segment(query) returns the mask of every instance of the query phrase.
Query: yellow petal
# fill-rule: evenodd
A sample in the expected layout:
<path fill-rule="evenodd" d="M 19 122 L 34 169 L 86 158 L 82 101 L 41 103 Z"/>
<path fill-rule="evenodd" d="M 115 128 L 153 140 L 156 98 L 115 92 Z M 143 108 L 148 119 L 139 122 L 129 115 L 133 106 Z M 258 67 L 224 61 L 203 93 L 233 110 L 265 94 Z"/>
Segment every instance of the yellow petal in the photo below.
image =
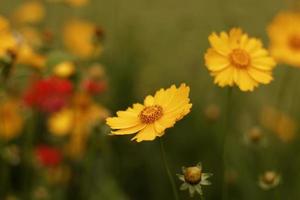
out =
<path fill-rule="evenodd" d="M 144 107 L 143 105 L 139 104 L 135 104 L 134 103 L 133 108 L 129 108 L 125 111 L 121 111 L 117 112 L 118 117 L 111 117 L 106 119 L 106 123 L 113 129 L 124 129 L 133 127 L 139 124 L 140 123 L 139 114 Z"/>
<path fill-rule="evenodd" d="M 208 38 L 211 45 L 216 51 L 222 55 L 226 56 L 230 53 L 231 49 L 229 48 L 228 39 L 228 35 L 226 33 L 222 32 L 220 36 L 220 38 L 216 33 L 212 33 Z"/>
<path fill-rule="evenodd" d="M 264 70 L 268 71 L 272 70 L 275 66 L 276 64 L 273 58 L 269 57 L 259 57 L 252 59 L 251 63 L 253 67 L 260 70 Z"/>
<path fill-rule="evenodd" d="M 179 107 L 183 106 L 188 103 L 189 103 L 190 100 L 189 97 L 190 88 L 184 84 L 181 84 L 180 86 L 169 99 L 169 102 L 164 105 L 162 105 L 165 110 L 164 112 L 168 112 L 174 110 Z"/>
<path fill-rule="evenodd" d="M 248 70 L 249 75 L 256 81 L 260 83 L 268 84 L 269 83 L 273 80 L 273 78 L 270 72 L 267 72 L 255 69 L 250 67 Z"/>
<path fill-rule="evenodd" d="M 246 70 L 238 69 L 236 69 L 235 76 L 234 75 L 235 82 L 242 91 L 253 91 L 253 90 L 258 84 L 255 80 L 251 78 L 249 74 L 248 74 Z"/>
<path fill-rule="evenodd" d="M 133 127 L 125 129 L 122 129 L 115 131 L 110 132 L 114 135 L 121 135 L 132 134 L 137 132 L 143 129 L 144 127 L 145 129 L 146 124 L 141 124 L 143 123 L 139 124 Z"/>
<path fill-rule="evenodd" d="M 234 67 L 229 67 L 225 69 L 220 72 L 216 73 L 214 82 L 220 86 L 223 87 L 229 85 L 227 86 L 232 86 L 234 82 L 233 79 Z"/>
<path fill-rule="evenodd" d="M 156 136 L 156 132 L 154 128 L 154 125 L 152 124 L 147 125 L 144 129 L 143 129 L 133 138 L 132 139 L 132 140 L 136 140 L 137 142 L 146 141 L 150 141 L 154 140 Z"/>
<path fill-rule="evenodd" d="M 150 95 L 149 95 L 145 98 L 144 102 L 145 106 L 152 106 L 154 103 L 154 97 Z"/>
<path fill-rule="evenodd" d="M 213 49 L 208 49 L 207 53 L 205 55 L 205 63 L 207 67 L 210 71 L 218 71 L 222 70 L 227 67 L 228 67 L 230 63 L 228 59 L 224 56 L 218 53 Z"/>
<path fill-rule="evenodd" d="M 155 104 L 160 105 L 166 105 L 169 101 L 170 103 L 170 99 L 173 98 L 174 95 L 177 89 L 175 85 L 172 85 L 170 88 L 166 89 L 167 90 L 162 89 L 157 92 L 156 93 L 154 97 L 155 101 Z"/>

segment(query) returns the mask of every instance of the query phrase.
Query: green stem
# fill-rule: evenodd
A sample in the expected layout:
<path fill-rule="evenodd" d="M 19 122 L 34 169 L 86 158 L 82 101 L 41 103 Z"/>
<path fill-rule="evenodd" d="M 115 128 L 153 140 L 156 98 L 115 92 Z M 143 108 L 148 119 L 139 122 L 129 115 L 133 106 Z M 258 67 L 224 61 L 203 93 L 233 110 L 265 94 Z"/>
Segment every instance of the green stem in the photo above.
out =
<path fill-rule="evenodd" d="M 222 152 L 222 180 L 222 200 L 227 200 L 228 198 L 227 188 L 226 179 L 225 168 L 226 170 L 226 139 L 230 132 L 230 127 L 231 109 L 231 101 L 233 89 L 231 86 L 228 90 L 227 95 L 226 110 L 225 114 L 226 114 L 224 121 L 224 126 L 225 134 L 223 135 L 222 142 L 222 147 L 223 145 Z"/>
<path fill-rule="evenodd" d="M 274 199 L 277 200 L 281 200 L 280 195 L 278 188 L 275 188 L 274 191 Z"/>
<path fill-rule="evenodd" d="M 160 138 L 160 145 L 161 155 L 165 169 L 167 173 L 169 181 L 172 187 L 174 198 L 175 200 L 179 200 L 179 197 L 177 189 L 175 183 L 174 179 L 170 170 L 167 162 L 165 150 L 164 145 L 162 138 Z"/>
<path fill-rule="evenodd" d="M 200 196 L 200 200 L 205 200 L 205 198 L 203 194 L 201 195 Z"/>
<path fill-rule="evenodd" d="M 286 93 L 284 92 L 287 90 L 287 86 L 290 81 L 292 73 L 291 75 L 291 69 L 286 69 L 286 71 L 284 71 L 280 81 L 279 90 L 278 90 L 276 106 L 280 109 L 282 104 L 283 98 L 284 97 Z"/>

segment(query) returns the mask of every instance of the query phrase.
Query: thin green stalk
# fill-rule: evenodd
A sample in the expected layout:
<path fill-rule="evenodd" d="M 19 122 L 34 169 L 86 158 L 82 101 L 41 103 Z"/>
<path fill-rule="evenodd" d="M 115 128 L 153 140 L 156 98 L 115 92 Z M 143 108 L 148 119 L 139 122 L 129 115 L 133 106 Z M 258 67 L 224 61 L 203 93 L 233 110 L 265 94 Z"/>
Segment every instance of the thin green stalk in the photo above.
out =
<path fill-rule="evenodd" d="M 274 200 L 281 200 L 280 195 L 278 188 L 275 188 L 273 192 L 274 198 Z"/>
<path fill-rule="evenodd" d="M 223 134 L 222 143 L 223 146 L 222 151 L 222 180 L 222 200 L 227 200 L 228 198 L 227 188 L 226 179 L 225 168 L 226 170 L 226 139 L 230 132 L 230 127 L 231 109 L 232 111 L 231 104 L 232 93 L 233 88 L 231 86 L 228 90 L 227 95 L 226 109 L 225 113 L 224 126 L 225 133 Z"/>
<path fill-rule="evenodd" d="M 174 198 L 175 200 L 179 200 L 179 196 L 178 193 L 174 179 L 170 170 L 167 162 L 165 150 L 164 145 L 162 138 L 160 138 L 160 145 L 161 155 L 165 169 L 167 173 L 169 181 L 172 187 Z"/>
<path fill-rule="evenodd" d="M 200 200 L 205 200 L 205 199 L 204 195 L 200 195 Z"/>

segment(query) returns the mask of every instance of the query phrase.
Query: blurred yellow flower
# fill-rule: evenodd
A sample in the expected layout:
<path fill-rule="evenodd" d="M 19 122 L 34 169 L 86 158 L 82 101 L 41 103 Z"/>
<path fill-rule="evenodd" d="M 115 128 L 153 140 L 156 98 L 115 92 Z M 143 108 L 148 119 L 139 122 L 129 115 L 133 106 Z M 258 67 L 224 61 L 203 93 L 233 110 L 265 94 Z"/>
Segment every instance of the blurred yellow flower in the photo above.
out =
<path fill-rule="evenodd" d="M 132 134 L 137 133 L 135 137 L 131 139 L 137 141 L 137 142 L 154 140 L 156 137 L 160 137 L 164 135 L 164 131 L 168 128 L 173 127 L 175 123 L 189 113 L 192 106 L 189 102 L 190 102 L 189 95 L 190 88 L 184 84 L 180 84 L 182 85 L 178 88 L 174 85 L 167 89 L 161 89 L 153 96 L 150 95 L 146 97 L 144 101 L 144 105 L 138 103 L 134 104 L 132 108 L 129 108 L 125 111 L 118 111 L 116 117 L 107 118 L 106 123 L 113 129 L 120 129 L 118 130 L 112 131 L 112 135 L 121 135 Z"/>
<path fill-rule="evenodd" d="M 229 33 L 221 32 L 220 35 L 213 33 L 209 36 L 209 40 L 211 47 L 207 51 L 205 55 L 205 63 L 212 76 L 214 77 L 214 82 L 221 87 L 237 85 L 242 91 L 252 91 L 260 84 L 258 83 L 267 84 L 273 80 L 272 71 L 276 64 L 272 57 L 270 57 L 267 50 L 263 48 L 260 40 L 255 38 L 251 38 L 239 28 L 232 28 Z"/>
<path fill-rule="evenodd" d="M 16 38 L 12 33 L 8 31 L 3 31 L 5 32 L 0 32 L 0 59 L 6 58 L 7 56 L 11 56 L 10 53 L 15 51 L 15 50 L 17 47 L 17 42 Z"/>
<path fill-rule="evenodd" d="M 63 78 L 67 78 L 74 74 L 75 70 L 75 67 L 73 63 L 69 61 L 65 61 L 61 63 L 60 63 L 54 67 L 54 74 L 59 77 Z"/>
<path fill-rule="evenodd" d="M 46 63 L 46 58 L 42 55 L 38 54 L 24 41 L 18 45 L 18 47 L 16 51 L 17 57 L 17 63 L 28 65 L 33 67 L 37 69 L 41 69 L 45 67 Z"/>
<path fill-rule="evenodd" d="M 51 115 L 48 120 L 48 125 L 49 131 L 55 135 L 59 136 L 63 136 L 69 133 L 71 130 L 73 126 L 73 113 L 71 109 L 65 109 Z"/>
<path fill-rule="evenodd" d="M 10 27 L 9 22 L 8 20 L 0 15 L 0 32 L 6 31 L 9 30 Z"/>
<path fill-rule="evenodd" d="M 36 49 L 42 47 L 43 43 L 42 35 L 38 29 L 29 26 L 25 26 L 19 29 L 19 33 L 22 35 L 22 39 L 23 39 L 32 47 Z"/>
<path fill-rule="evenodd" d="M 65 0 L 65 1 L 68 5 L 76 7 L 80 7 L 84 6 L 89 3 L 89 0 Z"/>
<path fill-rule="evenodd" d="M 288 142 L 294 139 L 296 135 L 297 128 L 296 123 L 291 117 L 271 107 L 264 107 L 261 113 L 261 122 L 263 126 L 264 126 L 275 133 L 281 141 L 286 142 Z"/>
<path fill-rule="evenodd" d="M 0 122 L 0 135 L 1 139 L 8 140 L 9 140 L 13 139 L 19 135 L 23 127 L 23 119 L 20 113 L 20 105 L 16 100 L 10 99 L 8 99 L 1 102 L 0 103 L 0 117 L 1 115 Z"/>
<path fill-rule="evenodd" d="M 64 26 L 63 33 L 63 37 L 64 43 L 67 49 L 73 54 L 82 58 L 89 58 L 100 54 L 102 50 L 102 47 L 100 43 L 99 38 L 97 38 L 97 29 L 96 25 L 87 21 L 79 20 L 71 20 Z"/>
<path fill-rule="evenodd" d="M 296 67 L 300 67 L 300 13 L 294 12 L 282 12 L 277 15 L 269 26 L 268 29 L 268 34 L 271 42 L 270 49 L 272 56 L 279 62 L 285 63 Z"/>
<path fill-rule="evenodd" d="M 60 136 L 69 135 L 70 139 L 66 147 L 68 155 L 75 158 L 80 157 L 83 153 L 85 149 L 86 141 L 92 128 L 98 124 L 103 120 L 109 115 L 108 111 L 104 108 L 94 103 L 89 96 L 83 93 L 75 94 L 73 105 L 70 107 L 53 114 L 49 117 L 48 122 L 48 128 L 51 133 L 55 135 Z"/>
<path fill-rule="evenodd" d="M 41 22 L 44 19 L 45 15 L 45 9 L 42 3 L 38 1 L 34 0 L 32 1 L 27 1 L 17 8 L 13 14 L 13 19 L 18 23 L 28 23 L 32 24 Z"/>

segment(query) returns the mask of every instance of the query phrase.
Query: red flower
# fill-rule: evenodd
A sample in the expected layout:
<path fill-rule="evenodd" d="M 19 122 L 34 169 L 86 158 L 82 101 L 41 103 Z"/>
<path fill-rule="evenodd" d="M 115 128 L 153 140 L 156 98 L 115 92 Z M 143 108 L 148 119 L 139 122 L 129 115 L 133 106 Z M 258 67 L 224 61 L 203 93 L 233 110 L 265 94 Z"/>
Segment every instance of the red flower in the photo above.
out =
<path fill-rule="evenodd" d="M 83 87 L 85 91 L 86 91 L 90 94 L 92 95 L 96 95 L 101 93 L 103 92 L 107 89 L 107 85 L 105 81 L 88 80 L 85 80 L 83 83 Z"/>
<path fill-rule="evenodd" d="M 25 93 L 24 98 L 25 103 L 30 106 L 34 107 L 42 111 L 47 112 L 54 112 L 59 110 L 66 105 L 72 93 L 72 88 L 73 88 L 72 84 L 69 80 L 57 78 L 58 77 L 50 77 L 48 78 L 39 80 L 35 82 L 29 87 Z"/>
<path fill-rule="evenodd" d="M 35 153 L 38 161 L 42 166 L 49 167 L 54 167 L 60 164 L 62 159 L 62 157 L 61 152 L 57 149 L 53 147 L 46 145 L 39 145 L 36 149 Z"/>

